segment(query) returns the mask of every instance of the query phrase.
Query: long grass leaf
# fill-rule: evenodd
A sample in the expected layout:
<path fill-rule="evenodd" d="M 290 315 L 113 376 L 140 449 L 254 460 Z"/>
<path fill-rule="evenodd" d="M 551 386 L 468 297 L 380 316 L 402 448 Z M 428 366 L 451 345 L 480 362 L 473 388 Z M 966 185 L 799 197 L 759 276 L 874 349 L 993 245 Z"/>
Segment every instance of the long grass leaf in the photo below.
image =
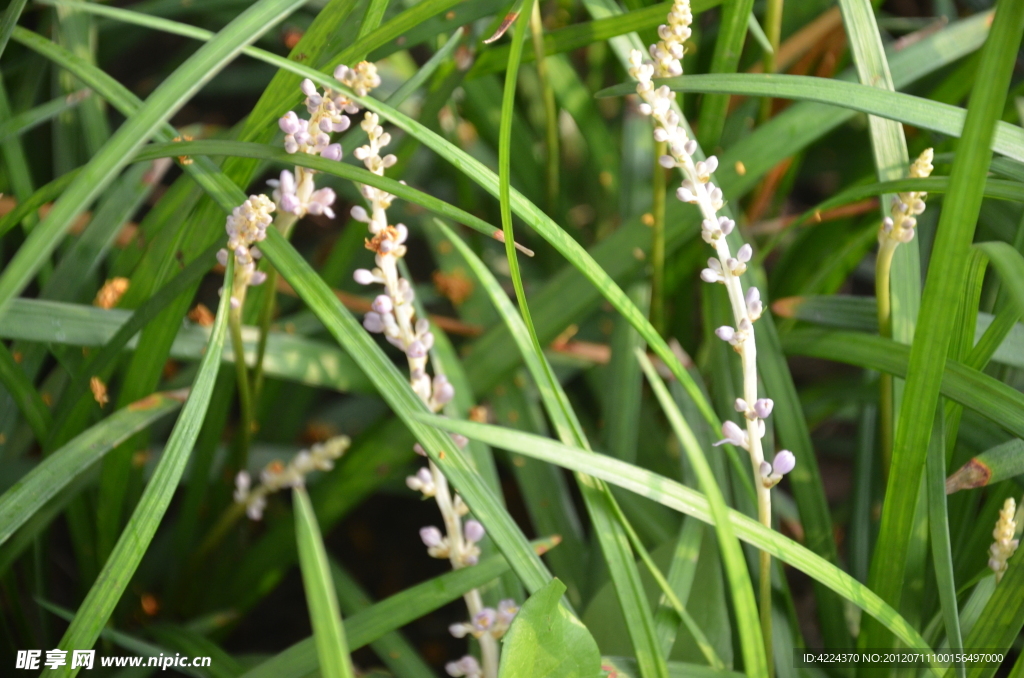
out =
<path fill-rule="evenodd" d="M 713 77 L 736 72 L 743 49 L 754 4 L 753 0 L 732 0 L 726 3 L 721 13 L 718 36 L 716 40 L 709 72 Z M 713 149 L 718 145 L 725 123 L 730 97 L 725 94 L 710 94 L 702 100 L 698 124 L 700 145 L 706 149 Z"/>
<path fill-rule="evenodd" d="M 13 31 L 28 0 L 13 0 L 8 6 L 0 22 L 0 57 L 2 55 Z"/>
<path fill-rule="evenodd" d="M 313 270 L 278 232 L 271 230 L 260 248 L 279 271 L 349 354 L 362 368 L 385 400 L 405 423 L 433 460 L 451 481 L 492 537 L 528 590 L 540 588 L 551 576 L 508 514 L 449 439 L 414 419 L 414 413 L 426 411 L 425 405 L 413 392 L 406 381 L 357 320 L 346 310 Z"/>
<path fill-rule="evenodd" d="M 787 354 L 816 357 L 889 373 L 902 378 L 908 376 L 910 349 L 904 345 L 875 336 L 860 333 L 812 329 L 799 329 L 786 335 L 783 346 Z M 939 361 L 946 367 L 940 374 L 941 394 L 975 411 L 1016 436 L 1024 438 L 1024 394 L 984 373 L 954 361 Z"/>
<path fill-rule="evenodd" d="M 945 451 L 946 447 L 944 418 L 940 410 L 936 415 L 926 462 L 926 487 L 928 506 L 928 521 L 931 540 L 932 555 L 941 607 L 948 643 L 953 652 L 963 649 L 951 551 L 945 485 Z M 957 662 L 957 675 L 963 678 L 965 670 L 963 663 Z"/>
<path fill-rule="evenodd" d="M 509 570 L 508 562 L 502 556 L 494 556 L 482 560 L 475 566 L 452 571 L 404 590 L 348 617 L 344 623 L 346 636 L 351 650 L 355 651 L 385 635 L 457 599 L 470 590 L 481 587 Z M 302 678 L 317 669 L 317 655 L 313 638 L 307 638 L 257 665 L 244 674 L 244 678 Z M 549 539 L 532 542 L 537 553 L 544 553 L 554 545 L 554 541 Z"/>
<path fill-rule="evenodd" d="M 751 581 L 743 554 L 729 518 L 727 505 L 709 464 L 696 438 L 646 354 L 637 350 L 636 355 L 647 378 L 677 438 L 682 445 L 697 477 L 700 486 L 708 500 L 736 615 L 743 652 L 745 670 L 752 676 L 770 675 L 767 666 L 758 610 Z"/>
<path fill-rule="evenodd" d="M 992 153 L 990 145 L 1005 100 L 1013 65 L 1007 55 L 1016 53 L 1024 27 L 1024 3 L 999 2 L 991 34 L 985 44 L 958 151 L 951 170 L 950 190 L 945 199 L 931 256 L 918 324 L 928 327 L 928 332 L 916 335 L 911 349 L 906 387 L 897 422 L 891 468 L 876 551 L 872 562 L 870 582 L 884 600 L 898 606 L 905 577 L 910 533 L 934 415 L 940 393 L 944 362 L 953 330 L 954 309 L 965 276 L 969 250 L 982 200 L 976 188 L 976 177 L 986 172 Z M 859 640 L 863 647 L 888 647 L 888 633 L 869 622 Z"/>
<path fill-rule="evenodd" d="M 87 430 L 49 456 L 0 496 L 0 545 L 4 542 L 41 507 L 87 470 L 108 451 L 133 434 L 180 407 L 186 396 L 183 392 L 158 393 L 118 411 Z"/>
<path fill-rule="evenodd" d="M 139 111 L 125 122 L 75 179 L 41 223 L 37 225 L 0 277 L 0 315 L 5 311 L 12 298 L 20 293 L 56 246 L 73 221 L 112 180 L 118 171 L 128 163 L 133 152 L 149 139 L 178 110 L 246 45 L 252 42 L 301 4 L 303 0 L 260 0 L 237 18 L 193 55 L 158 87 Z"/>
<path fill-rule="evenodd" d="M 226 332 L 230 295 L 223 295 L 207 349 L 185 405 L 171 433 L 160 461 L 129 521 L 99 575 L 60 642 L 60 647 L 66 650 L 91 648 L 128 585 L 154 535 L 178 485 L 197 437 L 210 401 Z M 76 675 L 79 669 L 73 669 L 67 664 L 61 667 L 46 669 L 42 675 L 48 678 L 68 677 Z M 229 261 L 226 276 L 232 276 L 233 262 Z"/>
<path fill-rule="evenodd" d="M 446 419 L 432 415 L 423 414 L 416 417 L 441 429 L 457 432 L 500 448 L 592 475 L 668 506 L 710 525 L 716 524 L 711 505 L 704 495 L 673 480 L 605 455 L 584 452 L 549 439 L 492 425 Z M 736 536 L 760 549 L 769 551 L 774 556 L 821 582 L 869 614 L 877 618 L 911 648 L 923 648 L 928 646 L 915 629 L 894 610 L 867 587 L 805 547 L 775 531 L 767 529 L 755 520 L 737 511 L 728 509 L 727 521 Z"/>
<path fill-rule="evenodd" d="M 300 486 L 292 490 L 300 568 L 318 655 L 320 672 L 326 678 L 352 678 L 353 671 L 347 648 L 337 596 L 335 592 L 327 556 L 315 514 L 305 488 Z"/>
<path fill-rule="evenodd" d="M 46 438 L 52 420 L 50 412 L 23 369 L 7 347 L 0 343 L 0 381 L 14 400 L 26 421 L 41 444 Z"/>
<path fill-rule="evenodd" d="M 864 113 L 957 137 L 964 133 L 966 113 L 963 109 L 946 104 L 899 92 L 883 90 L 839 79 L 828 79 L 809 76 L 756 74 L 725 74 L 721 75 L 690 75 L 657 81 L 679 92 L 722 93 L 753 96 L 767 96 L 826 104 Z M 1024 160 L 1024 129 L 1000 121 L 996 126 L 995 134 L 988 142 L 993 150 L 1016 160 Z M 597 96 L 620 96 L 632 92 L 628 83 L 600 91 Z"/>

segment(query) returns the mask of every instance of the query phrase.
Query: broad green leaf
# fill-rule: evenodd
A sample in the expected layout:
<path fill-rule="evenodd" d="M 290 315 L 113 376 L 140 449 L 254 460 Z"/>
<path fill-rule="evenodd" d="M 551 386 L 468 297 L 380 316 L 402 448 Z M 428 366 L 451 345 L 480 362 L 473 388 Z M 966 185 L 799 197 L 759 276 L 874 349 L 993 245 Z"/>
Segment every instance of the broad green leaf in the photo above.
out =
<path fill-rule="evenodd" d="M 184 392 L 156 393 L 118 411 L 87 430 L 65 445 L 48 456 L 32 470 L 0 496 L 0 545 L 4 542 L 42 506 L 88 469 L 107 452 L 122 441 L 180 407 L 186 396 Z"/>
<path fill-rule="evenodd" d="M 318 656 L 321 675 L 325 678 L 352 678 L 353 671 L 348 652 L 340 611 L 320 530 L 305 487 L 299 486 L 292 491 L 300 567 Z"/>
<path fill-rule="evenodd" d="M 533 594 L 522 606 L 502 641 L 502 657 L 499 678 L 596 678 L 602 675 L 600 654 L 596 643 L 587 628 L 559 603 L 566 588 L 558 579 L 554 579 Z"/>

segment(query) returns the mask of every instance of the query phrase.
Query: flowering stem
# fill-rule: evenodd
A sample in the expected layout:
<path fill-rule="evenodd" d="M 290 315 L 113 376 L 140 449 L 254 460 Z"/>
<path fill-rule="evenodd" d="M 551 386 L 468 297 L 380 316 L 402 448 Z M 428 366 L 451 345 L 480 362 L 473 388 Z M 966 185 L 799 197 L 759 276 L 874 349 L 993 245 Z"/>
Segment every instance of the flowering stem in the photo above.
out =
<path fill-rule="evenodd" d="M 667 152 L 667 142 L 656 142 L 652 184 L 653 191 L 652 198 L 652 244 L 651 248 L 652 288 L 650 311 L 650 320 L 655 329 L 661 334 L 665 334 L 664 282 L 665 278 L 665 229 L 666 172 L 658 160 Z"/>
<path fill-rule="evenodd" d="M 234 468 L 243 470 L 246 466 L 252 431 L 253 414 L 252 405 L 252 396 L 245 357 L 244 345 L 242 335 L 242 304 L 240 303 L 236 308 L 232 308 L 229 315 L 229 323 L 237 376 L 240 410 L 240 428 L 239 435 L 234 452 Z M 241 293 L 236 292 L 236 299 Z"/>
<path fill-rule="evenodd" d="M 891 299 L 890 285 L 892 261 L 899 242 L 886 238 L 880 244 L 876 261 L 876 298 L 879 333 L 882 337 L 891 338 L 892 331 L 891 322 Z M 893 379 L 890 374 L 882 372 L 879 381 L 880 436 L 883 476 L 887 477 L 892 450 L 894 427 Z"/>
<path fill-rule="evenodd" d="M 245 513 L 246 507 L 245 503 L 238 503 L 233 501 L 223 511 L 217 521 L 209 530 L 192 557 L 192 568 L 196 570 L 205 558 L 223 539 L 230 529 Z"/>
<path fill-rule="evenodd" d="M 265 282 L 264 297 L 259 320 L 259 336 L 257 348 L 256 361 L 253 368 L 252 387 L 253 401 L 257 404 L 262 389 L 264 373 L 263 365 L 269 328 L 276 309 L 276 286 L 278 274 L 273 266 L 268 265 L 267 278 Z M 281 212 L 275 222 L 276 226 L 283 235 L 288 238 L 297 218 L 293 213 Z"/>

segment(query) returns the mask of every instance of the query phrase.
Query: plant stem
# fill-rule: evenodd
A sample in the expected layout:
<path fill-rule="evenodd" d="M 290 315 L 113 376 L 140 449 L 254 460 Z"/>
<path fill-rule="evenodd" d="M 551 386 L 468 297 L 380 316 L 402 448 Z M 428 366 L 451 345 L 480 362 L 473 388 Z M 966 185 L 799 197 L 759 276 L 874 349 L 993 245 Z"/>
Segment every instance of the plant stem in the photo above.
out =
<path fill-rule="evenodd" d="M 261 309 L 259 320 L 259 336 L 255 363 L 253 369 L 252 386 L 253 408 L 258 403 L 263 383 L 264 374 L 263 365 L 269 328 L 276 310 L 276 287 L 278 275 L 276 269 L 268 264 L 266 272 L 267 278 L 265 282 L 263 305 Z M 289 237 L 292 229 L 297 220 L 296 215 L 286 212 L 281 212 L 275 221 L 275 225 L 285 238 Z"/>
<path fill-rule="evenodd" d="M 652 296 L 650 308 L 650 320 L 655 329 L 661 334 L 665 334 L 664 283 L 665 277 L 665 229 L 666 172 L 658 160 L 667 152 L 667 142 L 656 142 L 652 184 L 652 239 L 651 254 L 652 276 Z"/>
<path fill-rule="evenodd" d="M 759 551 L 759 601 L 760 619 L 769 678 L 774 675 L 772 632 L 772 617 L 771 556 L 767 551 Z M 772 529 L 771 512 L 771 499 L 770 490 L 759 484 L 758 489 L 758 507 L 759 521 L 768 529 Z"/>
<path fill-rule="evenodd" d="M 245 469 L 251 439 L 253 419 L 252 402 L 252 397 L 245 358 L 244 344 L 242 336 L 242 320 L 241 313 L 244 306 L 244 299 L 239 299 L 239 304 L 237 308 L 232 308 L 229 315 L 229 322 L 238 386 L 240 409 L 240 428 L 236 446 L 233 455 L 233 465 L 236 470 Z M 244 296 L 240 291 L 235 296 Z"/>
<path fill-rule="evenodd" d="M 781 28 L 784 0 L 767 0 L 766 5 L 763 29 L 773 50 L 764 52 L 762 61 L 764 73 L 771 74 L 775 72 L 777 67 L 776 56 L 780 48 L 781 34 Z M 761 100 L 760 119 L 762 123 L 770 118 L 772 99 L 768 97 Z"/>
<path fill-rule="evenodd" d="M 192 557 L 192 569 L 198 569 L 204 559 L 223 539 L 230 529 L 245 512 L 246 504 L 232 501 L 221 514 L 217 521 L 209 530 Z"/>
<path fill-rule="evenodd" d="M 876 297 L 879 333 L 881 337 L 892 338 L 890 279 L 893 258 L 898 242 L 889 238 L 883 238 L 879 247 L 875 268 Z M 880 435 L 883 478 L 887 478 L 892 451 L 894 430 L 893 393 L 893 380 L 890 374 L 881 372 L 879 382 L 879 395 Z"/>
<path fill-rule="evenodd" d="M 535 2 L 531 14 L 530 25 L 536 60 L 536 67 L 539 83 L 542 91 L 545 111 L 547 164 L 547 199 L 548 211 L 553 214 L 557 208 L 559 192 L 559 147 L 558 114 L 554 92 L 548 79 L 544 54 L 543 27 L 539 4 Z"/>

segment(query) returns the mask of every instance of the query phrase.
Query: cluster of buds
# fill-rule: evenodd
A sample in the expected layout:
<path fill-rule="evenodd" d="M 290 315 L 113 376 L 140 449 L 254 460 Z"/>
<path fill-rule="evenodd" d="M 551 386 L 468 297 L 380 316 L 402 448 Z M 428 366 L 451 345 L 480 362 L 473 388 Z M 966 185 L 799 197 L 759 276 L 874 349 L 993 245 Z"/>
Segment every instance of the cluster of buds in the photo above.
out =
<path fill-rule="evenodd" d="M 470 655 L 466 655 L 457 661 L 447 663 L 445 667 L 447 673 L 454 678 L 483 678 L 483 671 L 479 663 L 476 658 Z"/>
<path fill-rule="evenodd" d="M 1013 498 L 1007 498 L 1004 503 L 992 534 L 994 541 L 989 550 L 990 558 L 988 562 L 989 567 L 994 571 L 997 583 L 1000 581 L 1007 568 L 1007 562 L 1016 550 L 1019 544 L 1019 540 L 1014 538 L 1016 530 L 1016 505 Z"/>
<path fill-rule="evenodd" d="M 496 639 L 500 639 L 505 633 L 519 610 L 518 606 L 514 600 L 510 599 L 501 600 L 496 609 L 487 607 L 484 608 L 474 615 L 471 621 L 454 624 L 449 627 L 451 635 L 460 639 L 470 635 L 478 639 L 486 634 Z"/>
<path fill-rule="evenodd" d="M 649 53 L 654 62 L 655 76 L 659 78 L 678 76 L 683 72 L 681 62 L 684 52 L 684 44 L 691 36 L 690 26 L 693 20 L 689 0 L 676 0 L 673 5 L 667 17 L 668 23 L 660 25 L 658 29 L 658 34 L 661 39 L 657 44 L 650 46 Z"/>
<path fill-rule="evenodd" d="M 227 218 L 225 227 L 228 237 L 227 248 L 218 251 L 217 258 L 221 265 L 226 266 L 230 256 L 234 255 L 235 267 L 230 300 L 232 308 L 239 309 L 244 298 L 246 288 L 251 285 L 260 285 L 266 278 L 266 274 L 256 269 L 256 261 L 262 256 L 256 244 L 266 238 L 266 230 L 273 220 L 272 214 L 275 210 L 275 204 L 264 195 L 252 195 L 243 204 L 235 208 Z"/>
<path fill-rule="evenodd" d="M 753 254 L 752 246 L 744 243 L 733 257 L 726 238 L 735 230 L 735 221 L 718 213 L 725 205 L 723 191 L 710 180 L 719 163 L 715 155 L 700 161 L 694 157 L 698 150 L 697 142 L 689 137 L 675 104 L 675 95 L 667 86 L 655 87 L 652 78 L 681 74 L 682 42 L 689 36 L 692 19 L 689 0 L 675 0 L 667 24 L 660 27 L 659 35 L 663 40 L 649 50 L 654 62 L 645 61 L 642 51 L 632 50 L 629 61 L 629 73 L 637 82 L 636 91 L 641 101 L 639 111 L 654 121 L 654 140 L 665 145 L 667 153 L 658 159 L 662 167 L 681 170 L 683 180 L 675 195 L 680 201 L 698 206 L 703 218 L 701 229 L 702 239 L 716 250 L 700 276 L 705 282 L 725 285 L 736 324 L 716 328 L 715 334 L 734 348 L 741 357 L 743 372 L 743 397 L 736 402 L 737 410 L 745 415 L 745 430 L 731 420 L 723 424 L 723 440 L 716 444 L 730 443 L 749 451 L 754 471 L 761 476 L 762 488 L 769 489 L 796 465 L 794 455 L 786 450 L 780 451 L 769 464 L 764 458 L 761 441 L 765 434 L 765 418 L 771 413 L 772 401 L 757 396 L 756 348 L 754 324 L 764 312 L 759 290 L 752 286 L 744 290 L 741 278 Z"/>
<path fill-rule="evenodd" d="M 322 443 L 314 444 L 310 449 L 301 451 L 286 465 L 278 461 L 271 462 L 260 472 L 260 483 L 256 488 L 251 488 L 252 480 L 248 471 L 240 471 L 235 477 L 234 502 L 245 505 L 248 517 L 253 520 L 260 520 L 266 505 L 266 499 L 269 494 L 285 489 L 303 485 L 307 475 L 314 471 L 328 471 L 333 468 L 335 460 L 341 457 L 350 445 L 350 439 L 345 436 L 336 436 Z"/>
<path fill-rule="evenodd" d="M 879 241 L 884 244 L 886 240 L 894 241 L 894 244 L 908 243 L 914 238 L 917 222 L 916 217 L 924 212 L 926 207 L 927 192 L 910 192 L 898 193 L 893 199 L 890 210 L 891 216 L 883 218 L 879 233 Z M 909 173 L 910 178 L 927 178 L 932 172 L 934 168 L 932 164 L 934 153 L 932 148 L 927 148 L 911 165 Z"/>
<path fill-rule="evenodd" d="M 239 309 L 244 300 L 246 286 L 261 284 L 266 278 L 265 273 L 256 270 L 256 262 L 261 256 L 256 244 L 264 239 L 267 227 L 273 222 L 272 214 L 276 209 L 293 219 L 312 214 L 334 218 L 332 207 L 336 199 L 335 191 L 328 187 L 317 189 L 314 181 L 315 171 L 295 166 L 294 171 L 283 170 L 278 178 L 267 182 L 273 189 L 273 200 L 262 194 L 252 196 L 230 214 L 226 222 L 228 246 L 217 253 L 218 261 L 224 266 L 233 252 L 236 263 L 231 300 L 232 308 Z M 278 120 L 279 127 L 285 133 L 284 146 L 288 153 L 305 153 L 339 161 L 343 157 L 340 143 L 332 143 L 330 134 L 347 130 L 351 121 L 345 114 L 357 113 L 358 109 L 352 100 L 344 94 L 326 88 L 322 94 L 311 80 L 305 78 L 299 87 L 306 96 L 305 105 L 310 119 L 301 118 L 292 110 Z M 335 78 L 361 95 L 380 84 L 375 65 L 363 61 L 354 68 L 339 66 L 335 71 Z"/>
<path fill-rule="evenodd" d="M 420 536 L 431 557 L 450 560 L 454 567 L 458 568 L 475 565 L 479 561 L 480 550 L 476 544 L 484 538 L 485 531 L 481 523 L 473 519 L 466 521 L 461 534 L 443 534 L 439 528 L 432 526 L 423 527 L 420 531 Z M 453 511 L 457 515 L 464 516 L 468 511 L 468 507 L 459 501 Z"/>
<path fill-rule="evenodd" d="M 406 355 L 411 389 L 432 412 L 439 412 L 455 397 L 454 387 L 444 375 L 436 372 L 432 378 L 427 370 L 435 338 L 426 319 L 415 317 L 415 292 L 411 283 L 399 274 L 399 261 L 407 252 L 408 230 L 404 224 L 389 224 L 387 213 L 395 195 L 364 184 L 358 188 L 368 205 L 352 207 L 352 219 L 367 224 L 369 234 L 364 246 L 375 254 L 373 269 L 357 269 L 352 277 L 361 285 L 383 285 L 383 293 L 376 295 L 362 325 L 368 332 L 381 334 Z M 476 520 L 462 520 L 470 511 L 460 496 L 451 492 L 445 476 L 429 459 L 427 465 L 406 479 L 408 488 L 435 500 L 444 519 L 445 530 L 431 525 L 420 529 L 420 536 L 430 556 L 449 560 L 454 569 L 475 565 L 481 554 L 478 544 L 485 536 L 484 527 Z M 384 131 L 376 114 L 367 111 L 361 124 L 369 141 L 352 153 L 369 171 L 381 177 L 398 159 L 384 150 L 391 143 L 391 135 Z M 475 657 L 468 655 L 445 666 L 449 675 L 473 678 L 497 678 L 498 658 L 497 636 L 480 632 L 479 637 L 483 666 Z M 464 596 L 473 623 L 490 624 L 503 633 L 508 624 L 497 621 L 505 618 L 509 622 L 517 609 L 512 601 L 504 601 L 497 611 L 483 607 L 480 591 L 473 589 Z M 355 82 L 366 75 L 350 70 L 343 73 Z M 455 444 L 461 448 L 469 442 L 463 437 L 452 435 Z M 417 453 L 426 456 L 418 442 L 413 448 Z M 345 83 L 357 91 L 357 85 Z"/>

